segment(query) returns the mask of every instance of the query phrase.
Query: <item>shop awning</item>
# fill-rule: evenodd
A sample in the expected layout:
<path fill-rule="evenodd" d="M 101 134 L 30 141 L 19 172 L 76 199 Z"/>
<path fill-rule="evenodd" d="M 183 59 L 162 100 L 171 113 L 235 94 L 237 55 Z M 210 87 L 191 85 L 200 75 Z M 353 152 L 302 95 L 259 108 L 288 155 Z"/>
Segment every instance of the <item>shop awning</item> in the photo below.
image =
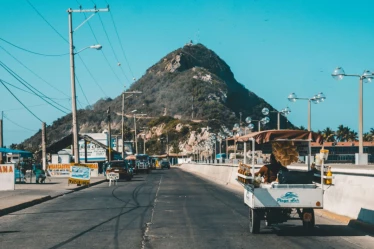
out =
<path fill-rule="evenodd" d="M 270 141 L 283 140 L 283 139 L 292 140 L 304 140 L 314 142 L 321 144 L 323 143 L 323 137 L 317 133 L 312 132 L 308 131 L 298 130 L 265 130 L 267 131 L 263 131 L 251 133 L 237 138 L 237 141 L 242 142 L 246 142 L 246 141 L 254 139 L 258 144 L 266 143 Z"/>
<path fill-rule="evenodd" d="M 19 154 L 20 156 L 25 158 L 32 157 L 32 153 L 28 151 L 19 150 L 15 150 L 6 148 L 0 148 L 0 153 L 6 153 Z"/>

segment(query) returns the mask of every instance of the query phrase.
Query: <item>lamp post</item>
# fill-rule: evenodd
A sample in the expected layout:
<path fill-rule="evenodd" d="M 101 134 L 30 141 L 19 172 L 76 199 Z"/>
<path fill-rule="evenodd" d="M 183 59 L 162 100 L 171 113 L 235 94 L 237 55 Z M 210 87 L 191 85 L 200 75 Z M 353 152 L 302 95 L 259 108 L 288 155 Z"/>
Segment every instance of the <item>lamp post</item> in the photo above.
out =
<path fill-rule="evenodd" d="M 280 130 L 280 116 L 282 115 L 286 117 L 291 111 L 289 107 L 287 107 L 285 108 L 280 111 L 270 111 L 273 113 L 277 113 L 277 130 Z"/>
<path fill-rule="evenodd" d="M 345 74 L 345 72 L 342 67 L 338 67 L 332 72 L 332 77 L 337 80 L 341 80 L 345 77 L 343 76 L 354 77 L 358 77 L 359 79 L 359 111 L 358 120 L 359 126 L 358 124 L 359 144 L 359 151 L 358 156 L 356 153 L 356 159 L 355 161 L 356 165 L 367 165 L 368 163 L 368 155 L 363 153 L 363 99 L 363 83 L 370 83 L 374 77 L 373 73 L 372 73 L 368 70 L 364 70 L 363 74 L 361 75 L 355 75 Z"/>
<path fill-rule="evenodd" d="M 321 92 L 311 97 L 313 98 L 299 98 L 295 93 L 291 93 L 288 97 L 288 100 L 291 102 L 296 102 L 296 100 L 307 100 L 308 102 L 308 131 L 311 131 L 311 102 L 314 102 L 312 103 L 317 104 L 325 101 L 326 97 L 322 92 Z"/>
<path fill-rule="evenodd" d="M 248 117 L 247 116 L 246 121 L 248 124 L 252 124 L 250 123 L 254 121 L 257 122 L 258 122 L 258 131 L 261 131 L 261 124 L 265 125 L 266 124 L 270 122 L 270 118 L 265 115 L 268 115 L 269 113 L 269 109 L 267 108 L 263 108 L 262 110 L 262 114 L 266 116 L 267 117 L 265 117 L 260 120 L 254 120 L 250 117 Z M 253 124 L 248 126 L 249 129 L 253 129 L 254 128 Z"/>
<path fill-rule="evenodd" d="M 95 14 L 98 12 L 106 12 L 110 9 L 102 9 L 84 10 L 82 9 L 78 10 L 74 10 L 70 8 L 67 10 L 68 14 L 69 36 L 70 60 L 71 87 L 72 101 L 72 122 L 73 144 L 73 148 L 74 162 L 79 164 L 79 149 L 78 132 L 77 115 L 76 98 L 75 75 L 75 66 L 74 55 L 88 48 L 100 50 L 103 47 L 100 45 L 94 45 L 90 46 L 78 51 L 79 52 L 74 52 L 73 33 L 76 31 Z M 75 29 L 73 31 L 72 12 L 93 12 L 93 14 L 82 23 Z"/>

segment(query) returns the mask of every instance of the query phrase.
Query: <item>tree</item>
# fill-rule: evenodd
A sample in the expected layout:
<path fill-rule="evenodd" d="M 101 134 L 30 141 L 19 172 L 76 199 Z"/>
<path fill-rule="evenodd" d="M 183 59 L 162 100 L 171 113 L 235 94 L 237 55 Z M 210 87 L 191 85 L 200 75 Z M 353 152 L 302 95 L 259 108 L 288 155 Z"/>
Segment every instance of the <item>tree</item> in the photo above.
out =
<path fill-rule="evenodd" d="M 322 131 L 322 134 L 321 134 L 326 142 L 334 142 L 335 140 L 335 132 L 330 128 L 328 127 Z"/>
<path fill-rule="evenodd" d="M 307 129 L 303 126 L 301 125 L 299 128 L 299 130 L 307 131 Z"/>
<path fill-rule="evenodd" d="M 373 141 L 374 139 L 373 140 L 373 135 L 369 132 L 365 133 L 363 135 L 363 141 L 367 141 L 365 142 L 369 141 Z"/>
<path fill-rule="evenodd" d="M 352 142 L 357 141 L 358 133 L 353 130 L 349 130 L 347 138 L 347 142 L 348 141 Z M 349 129 L 348 126 L 347 128 Z"/>
<path fill-rule="evenodd" d="M 341 125 L 339 125 L 337 130 L 336 133 L 337 140 L 340 142 L 344 142 L 348 141 L 354 137 L 354 134 L 355 133 L 357 138 L 357 133 L 354 132 L 355 131 L 351 131 L 349 127 Z"/>

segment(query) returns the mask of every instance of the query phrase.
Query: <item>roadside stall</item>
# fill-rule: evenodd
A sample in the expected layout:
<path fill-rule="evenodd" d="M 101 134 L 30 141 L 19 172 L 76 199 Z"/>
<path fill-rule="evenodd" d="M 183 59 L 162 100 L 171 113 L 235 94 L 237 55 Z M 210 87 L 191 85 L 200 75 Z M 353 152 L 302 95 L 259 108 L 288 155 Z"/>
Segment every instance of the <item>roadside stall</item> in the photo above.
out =
<path fill-rule="evenodd" d="M 307 171 L 302 171 L 290 170 L 286 167 L 292 163 L 297 162 L 300 155 L 304 154 L 310 158 L 310 142 L 316 142 L 322 144 L 323 138 L 318 134 L 312 132 L 296 130 L 270 130 L 253 133 L 236 138 L 238 142 L 249 142 L 251 146 L 252 158 L 254 158 L 255 148 L 264 144 L 270 144 L 272 149 L 273 158 L 276 160 L 275 165 L 279 165 L 279 172 L 276 176 L 277 178 L 271 182 L 265 182 L 261 176 L 262 167 L 259 172 L 255 172 L 255 164 L 253 159 L 251 165 L 240 164 L 237 173 L 238 181 L 244 188 L 244 203 L 249 206 L 249 225 L 251 233 L 260 233 L 260 228 L 261 220 L 265 220 L 265 224 L 269 226 L 272 224 L 282 223 L 292 219 L 302 220 L 304 228 L 309 229 L 313 228 L 315 224 L 314 209 L 323 209 L 323 180 L 327 178 L 326 176 L 321 177 L 320 185 L 313 181 L 317 171 L 310 163 L 308 159 Z M 266 169 L 269 170 L 270 166 L 264 168 L 266 173 Z M 323 161 L 322 168 L 325 172 Z"/>

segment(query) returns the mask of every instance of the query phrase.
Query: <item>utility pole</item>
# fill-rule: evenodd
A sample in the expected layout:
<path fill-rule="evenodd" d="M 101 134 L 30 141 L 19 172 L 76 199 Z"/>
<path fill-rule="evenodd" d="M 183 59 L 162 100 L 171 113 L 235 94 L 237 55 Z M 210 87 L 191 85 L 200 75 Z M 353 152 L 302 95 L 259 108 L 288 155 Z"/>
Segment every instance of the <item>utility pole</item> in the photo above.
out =
<path fill-rule="evenodd" d="M 2 115 L 0 121 L 0 148 L 4 147 L 3 146 L 3 112 L 2 110 Z M 3 163 L 3 159 L 2 152 L 0 152 L 0 164 Z"/>
<path fill-rule="evenodd" d="M 121 131 L 122 147 L 121 154 L 123 160 L 124 158 L 124 151 L 125 153 L 124 146 L 124 99 L 125 101 L 124 93 L 122 93 L 122 116 L 121 114 L 122 122 L 122 127 Z M 118 152 L 118 147 L 117 150 Z"/>
<path fill-rule="evenodd" d="M 135 151 L 137 155 L 138 153 L 137 139 L 136 124 L 136 114 L 134 114 L 134 131 L 135 139 L 134 137 L 135 141 L 135 147 L 136 151 Z"/>
<path fill-rule="evenodd" d="M 109 8 L 105 9 L 96 9 L 96 7 L 93 9 L 84 9 L 74 10 L 70 8 L 67 10 L 68 14 L 69 34 L 70 59 L 71 88 L 72 100 L 72 122 L 73 142 L 73 146 L 74 152 L 73 150 L 74 159 L 75 163 L 79 163 L 79 153 L 78 130 L 77 115 L 76 98 L 75 75 L 75 63 L 74 59 L 75 51 L 74 53 L 73 33 L 86 22 L 95 14 L 98 12 L 105 12 L 109 11 Z M 89 12 L 94 13 L 88 18 L 74 30 L 73 29 L 72 13 L 76 12 L 83 13 Z"/>
<path fill-rule="evenodd" d="M 42 164 L 43 170 L 46 170 L 47 166 L 46 149 L 46 123 L 44 122 L 42 122 Z"/>
<path fill-rule="evenodd" d="M 107 114 L 108 129 L 109 143 L 108 141 L 109 145 L 108 160 L 108 162 L 110 162 L 112 157 L 111 154 L 112 154 L 111 150 L 112 150 L 111 131 L 111 120 L 110 107 L 108 107 Z"/>
<path fill-rule="evenodd" d="M 122 144 L 122 149 L 121 154 L 122 152 L 122 158 L 124 159 L 125 148 L 124 143 L 124 115 L 125 117 L 124 110 L 125 110 L 124 103 L 125 99 L 129 98 L 130 97 L 134 95 L 132 94 L 138 94 L 143 93 L 140 91 L 133 91 L 129 92 L 123 92 L 122 95 L 122 128 L 121 132 Z M 130 94 L 130 95 L 125 98 L 125 94 Z"/>

